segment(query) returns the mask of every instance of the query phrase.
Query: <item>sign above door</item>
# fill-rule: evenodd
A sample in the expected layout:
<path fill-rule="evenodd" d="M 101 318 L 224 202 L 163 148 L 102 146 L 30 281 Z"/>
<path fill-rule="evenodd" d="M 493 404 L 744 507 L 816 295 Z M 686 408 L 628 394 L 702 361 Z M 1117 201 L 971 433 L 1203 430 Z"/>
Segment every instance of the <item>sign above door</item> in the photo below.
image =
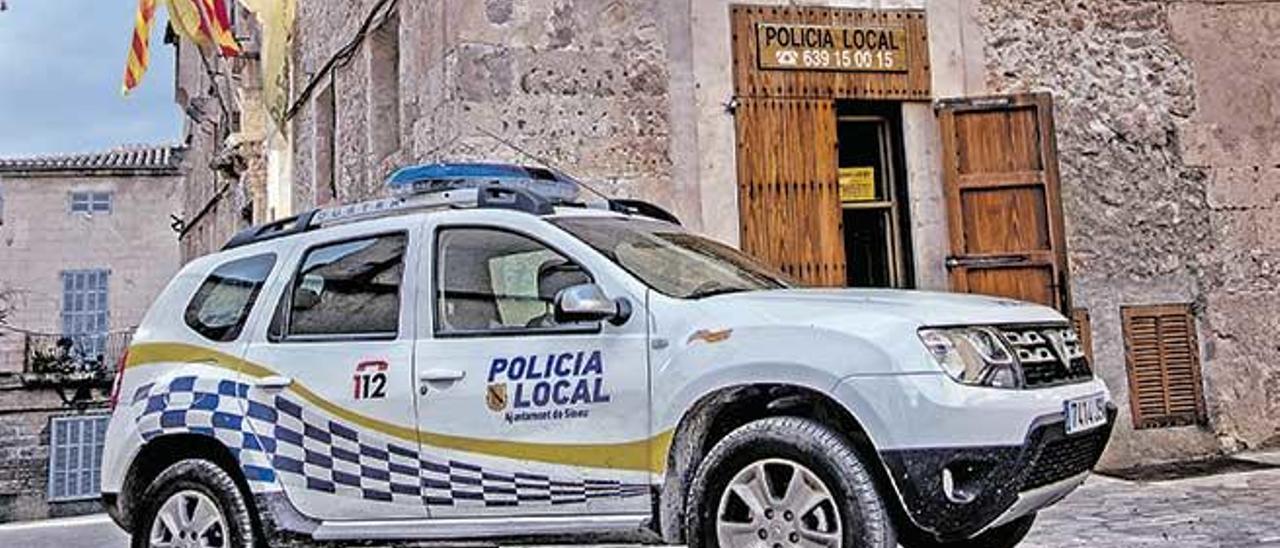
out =
<path fill-rule="evenodd" d="M 894 9 L 884 10 L 762 5 L 732 5 L 730 9 L 735 95 L 741 98 L 865 99 L 926 101 L 931 99 L 931 79 L 926 11 L 922 10 Z"/>
<path fill-rule="evenodd" d="M 848 26 L 783 24 L 759 22 L 756 27 L 757 58 L 760 69 L 892 72 L 907 72 L 908 46 L 906 27 Z"/>

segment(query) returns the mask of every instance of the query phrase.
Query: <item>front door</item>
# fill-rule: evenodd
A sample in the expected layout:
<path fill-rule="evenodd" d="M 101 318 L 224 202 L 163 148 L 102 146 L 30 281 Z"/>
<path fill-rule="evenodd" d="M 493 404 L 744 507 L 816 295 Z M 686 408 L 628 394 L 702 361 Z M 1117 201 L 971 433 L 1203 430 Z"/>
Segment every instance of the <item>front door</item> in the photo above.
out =
<path fill-rule="evenodd" d="M 412 307 L 413 283 L 404 276 L 406 264 L 416 258 L 415 247 L 408 244 L 415 232 L 407 221 L 393 220 L 405 227 L 370 236 L 354 225 L 346 230 L 349 236 L 333 235 L 308 240 L 289 268 L 295 269 L 289 281 L 270 289 L 269 298 L 278 306 L 267 333 L 255 335 L 246 352 L 249 407 L 247 414 L 290 501 L 305 515 L 320 519 L 424 518 L 428 514 L 421 498 L 413 412 L 412 358 L 414 317 Z"/>
<path fill-rule="evenodd" d="M 1070 309 L 1064 236 L 1051 96 L 1043 93 L 943 101 L 938 108 L 943 147 L 945 189 L 952 251 L 946 262 L 953 291 L 1002 296 L 1044 304 L 1068 313 Z"/>
<path fill-rule="evenodd" d="M 485 226 L 436 226 L 432 260 L 420 270 L 422 279 L 432 279 L 434 288 L 419 295 L 419 311 L 431 311 L 433 327 L 420 335 L 416 352 L 419 393 L 418 415 L 424 471 L 424 498 L 433 517 L 583 514 L 638 514 L 650 512 L 649 471 L 648 371 L 643 296 L 630 295 L 625 287 L 597 274 L 600 269 L 566 251 L 584 246 L 549 228 L 521 232 Z M 606 322 L 560 323 L 552 315 L 552 299 L 565 287 L 595 282 L 611 297 L 627 297 L 636 309 L 623 326 Z"/>
<path fill-rule="evenodd" d="M 906 187 L 901 150 L 900 104 L 885 102 L 843 102 L 838 105 L 837 131 L 838 137 L 838 171 L 842 225 L 846 258 L 846 285 L 853 287 L 909 287 L 913 285 L 910 240 L 907 236 Z"/>

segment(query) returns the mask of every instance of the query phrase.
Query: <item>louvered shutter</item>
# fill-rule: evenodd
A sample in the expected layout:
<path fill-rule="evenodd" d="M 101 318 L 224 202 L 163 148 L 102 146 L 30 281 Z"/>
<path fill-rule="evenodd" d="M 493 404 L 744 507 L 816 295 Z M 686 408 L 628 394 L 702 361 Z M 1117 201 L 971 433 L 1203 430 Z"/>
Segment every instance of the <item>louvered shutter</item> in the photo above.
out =
<path fill-rule="evenodd" d="M 1130 403 L 1135 428 L 1139 429 L 1204 424 L 1206 415 L 1194 318 L 1190 306 L 1180 304 L 1122 307 L 1122 315 L 1130 393 Z"/>

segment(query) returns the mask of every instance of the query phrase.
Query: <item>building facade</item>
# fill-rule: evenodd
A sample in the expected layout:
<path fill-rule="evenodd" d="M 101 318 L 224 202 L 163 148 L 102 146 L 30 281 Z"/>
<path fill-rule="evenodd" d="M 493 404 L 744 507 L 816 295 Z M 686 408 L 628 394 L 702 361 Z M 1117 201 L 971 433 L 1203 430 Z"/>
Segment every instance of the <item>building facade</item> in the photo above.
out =
<path fill-rule="evenodd" d="M 267 204 L 255 221 L 379 195 L 382 180 L 399 165 L 432 161 L 505 160 L 556 166 L 611 194 L 648 199 L 670 208 L 691 228 L 744 248 L 808 284 L 899 287 L 999 294 L 1043 303 L 1067 313 L 1087 336 L 1094 366 L 1122 403 L 1119 424 L 1103 465 L 1112 468 L 1242 450 L 1280 442 L 1280 352 L 1269 337 L 1280 311 L 1275 269 L 1280 251 L 1267 237 L 1277 226 L 1277 153 L 1270 92 L 1279 74 L 1265 53 L 1280 37 L 1267 23 L 1280 17 L 1280 5 L 1200 1 L 837 0 L 804 2 L 491 0 L 481 2 L 364 0 L 357 2 L 298 1 L 291 46 L 289 108 L 276 153 L 256 155 L 265 165 L 252 186 Z M 210 242 L 188 254 L 206 252 L 231 232 L 211 230 Z M 215 156 L 193 149 L 193 166 Z"/>
<path fill-rule="evenodd" d="M 105 405 L 113 372 L 134 328 L 180 264 L 174 220 L 181 211 L 180 150 L 169 147 L 134 147 L 96 154 L 0 159 L 0 292 L 4 292 L 4 321 L 0 323 L 0 522 L 100 511 L 97 477 L 106 422 Z"/>

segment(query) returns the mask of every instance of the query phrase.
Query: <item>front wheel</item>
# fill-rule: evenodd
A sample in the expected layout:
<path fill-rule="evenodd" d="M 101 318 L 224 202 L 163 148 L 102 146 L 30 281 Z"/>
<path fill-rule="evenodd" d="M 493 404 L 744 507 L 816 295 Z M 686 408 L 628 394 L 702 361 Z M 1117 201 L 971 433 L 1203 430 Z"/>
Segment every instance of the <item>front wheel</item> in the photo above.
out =
<path fill-rule="evenodd" d="M 141 500 L 143 510 L 134 524 L 131 547 L 136 548 L 254 548 L 256 539 L 252 516 L 245 497 L 231 476 L 214 463 L 196 458 L 177 462 L 166 469 L 149 485 Z"/>
<path fill-rule="evenodd" d="M 686 537 L 691 548 L 892 548 L 897 545 L 890 518 L 865 462 L 843 437 L 818 422 L 798 417 L 775 417 L 752 422 L 730 433 L 711 450 L 695 474 L 688 500 Z"/>

